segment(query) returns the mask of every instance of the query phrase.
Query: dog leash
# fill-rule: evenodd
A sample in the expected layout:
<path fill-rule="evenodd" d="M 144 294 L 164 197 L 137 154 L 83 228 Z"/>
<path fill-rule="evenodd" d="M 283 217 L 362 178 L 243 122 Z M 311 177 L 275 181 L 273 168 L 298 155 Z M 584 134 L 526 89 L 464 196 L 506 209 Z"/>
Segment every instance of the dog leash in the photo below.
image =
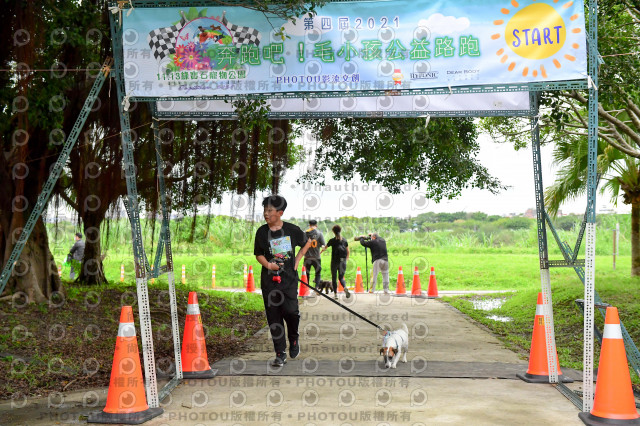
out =
<path fill-rule="evenodd" d="M 303 281 L 299 278 L 297 278 L 299 282 L 314 290 L 317 293 L 351 313 L 361 319 L 377 328 L 386 333 L 388 332 L 382 328 L 382 327 L 378 325 L 361 315 L 340 303 L 327 295 L 323 293 L 315 287 Z"/>

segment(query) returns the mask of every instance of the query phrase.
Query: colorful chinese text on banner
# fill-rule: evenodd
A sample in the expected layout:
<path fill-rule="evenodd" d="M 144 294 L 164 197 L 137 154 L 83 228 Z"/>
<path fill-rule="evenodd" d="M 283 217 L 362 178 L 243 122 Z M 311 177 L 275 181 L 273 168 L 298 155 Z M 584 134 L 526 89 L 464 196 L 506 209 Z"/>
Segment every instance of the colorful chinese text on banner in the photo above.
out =
<path fill-rule="evenodd" d="M 200 7 L 136 8 L 124 17 L 123 36 L 126 90 L 128 95 L 143 97 L 171 97 L 337 91 L 416 89 L 457 86 L 576 80 L 586 79 L 586 45 L 583 1 L 561 0 L 468 0 L 423 2 L 396 0 L 395 1 L 327 3 L 312 19 L 305 15 L 294 22 L 266 18 L 262 13 L 239 7 Z M 283 39 L 276 31 L 283 26 L 288 37 Z"/>

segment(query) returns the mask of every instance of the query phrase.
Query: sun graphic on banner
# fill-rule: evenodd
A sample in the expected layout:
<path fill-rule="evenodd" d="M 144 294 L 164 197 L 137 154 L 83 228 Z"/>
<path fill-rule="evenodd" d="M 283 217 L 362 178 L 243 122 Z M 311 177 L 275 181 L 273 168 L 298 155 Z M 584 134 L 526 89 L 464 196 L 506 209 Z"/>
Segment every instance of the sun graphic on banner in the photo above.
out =
<path fill-rule="evenodd" d="M 510 72 L 521 71 L 523 77 L 529 76 L 547 78 L 551 70 L 545 69 L 545 63 L 560 70 L 564 60 L 572 62 L 576 61 L 576 56 L 571 54 L 571 50 L 577 50 L 581 47 L 579 41 L 579 35 L 583 30 L 578 27 L 568 28 L 567 24 L 558 10 L 565 10 L 573 6 L 574 1 L 566 1 L 562 4 L 555 6 L 545 3 L 533 3 L 520 9 L 520 3 L 515 0 L 510 0 L 511 8 L 502 8 L 501 13 L 510 17 L 506 19 L 495 20 L 493 24 L 501 29 L 490 37 L 494 40 L 504 39 L 506 45 L 495 52 L 501 63 L 508 64 L 507 68 Z M 580 17 L 577 13 L 569 18 L 570 26 Z M 564 49 L 564 54 L 560 53 L 567 43 L 571 43 L 568 49 Z M 561 0 L 548 0 L 558 4 Z M 576 38 L 576 41 L 569 41 L 570 38 Z"/>

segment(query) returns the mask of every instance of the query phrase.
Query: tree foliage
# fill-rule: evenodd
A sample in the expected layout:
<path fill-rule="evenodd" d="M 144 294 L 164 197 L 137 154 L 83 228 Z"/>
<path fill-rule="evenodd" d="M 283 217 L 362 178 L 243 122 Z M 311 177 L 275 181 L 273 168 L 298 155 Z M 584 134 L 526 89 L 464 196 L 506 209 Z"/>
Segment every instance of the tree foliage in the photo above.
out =
<path fill-rule="evenodd" d="M 464 118 L 434 119 L 427 125 L 422 118 L 399 118 L 367 119 L 346 118 L 302 121 L 301 126 L 319 139 L 314 159 L 310 159 L 312 166 L 303 179 L 324 181 L 326 171 L 330 172 L 334 178 L 350 180 L 357 174 L 366 182 L 382 183 L 390 193 L 398 193 L 404 185 L 426 185 L 426 196 L 436 201 L 458 196 L 464 188 L 480 188 L 496 193 L 503 188 L 499 181 L 491 176 L 485 167 L 476 160 L 479 149 L 476 128 L 472 120 Z"/>

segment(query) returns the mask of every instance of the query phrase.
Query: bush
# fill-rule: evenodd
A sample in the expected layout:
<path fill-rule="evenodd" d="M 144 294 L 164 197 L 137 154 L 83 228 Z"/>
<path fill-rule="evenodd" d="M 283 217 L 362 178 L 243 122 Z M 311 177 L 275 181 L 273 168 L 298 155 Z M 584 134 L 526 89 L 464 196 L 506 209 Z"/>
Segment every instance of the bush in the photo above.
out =
<path fill-rule="evenodd" d="M 533 223 L 532 219 L 521 217 L 512 217 L 514 218 L 507 219 L 504 225 L 507 229 L 513 230 L 524 229 L 529 229 Z"/>

